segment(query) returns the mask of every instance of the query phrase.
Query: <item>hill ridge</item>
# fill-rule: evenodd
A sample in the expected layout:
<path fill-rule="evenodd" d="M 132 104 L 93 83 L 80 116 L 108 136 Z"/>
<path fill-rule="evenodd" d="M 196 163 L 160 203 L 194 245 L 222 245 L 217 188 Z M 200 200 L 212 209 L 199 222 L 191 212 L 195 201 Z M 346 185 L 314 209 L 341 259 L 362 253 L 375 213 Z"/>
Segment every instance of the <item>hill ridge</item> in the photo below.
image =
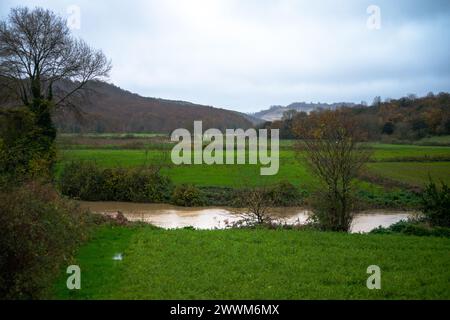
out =
<path fill-rule="evenodd" d="M 110 83 L 96 81 L 87 84 L 88 98 L 79 108 L 80 113 L 66 112 L 61 111 L 55 114 L 55 122 L 58 129 L 62 132 L 74 133 L 83 132 L 170 132 L 178 128 L 185 128 L 190 129 L 193 125 L 194 120 L 203 120 L 203 128 L 217 128 L 223 130 L 227 128 L 248 128 L 252 126 L 252 122 L 243 114 L 238 112 L 190 102 L 181 100 L 174 100 L 152 97 L 145 97 L 119 87 Z"/>

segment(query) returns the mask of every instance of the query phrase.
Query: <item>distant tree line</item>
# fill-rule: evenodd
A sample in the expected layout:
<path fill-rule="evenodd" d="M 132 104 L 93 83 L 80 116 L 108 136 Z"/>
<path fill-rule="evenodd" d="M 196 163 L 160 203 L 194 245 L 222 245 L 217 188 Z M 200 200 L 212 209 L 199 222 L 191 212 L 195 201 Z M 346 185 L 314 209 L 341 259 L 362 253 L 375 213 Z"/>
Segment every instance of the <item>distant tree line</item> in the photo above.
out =
<path fill-rule="evenodd" d="M 367 140 L 373 141 L 382 139 L 401 140 L 417 140 L 427 136 L 444 135 L 450 135 L 450 94 L 442 92 L 436 95 L 430 92 L 427 96 L 418 98 L 416 95 L 409 95 L 396 100 L 392 99 L 388 99 L 382 102 L 380 97 L 376 97 L 371 106 L 359 105 L 355 107 L 343 107 L 339 109 L 348 117 L 354 120 L 363 129 Z M 263 123 L 259 127 L 271 129 L 280 129 L 280 137 L 286 139 L 301 138 L 302 129 L 300 127 L 305 120 L 314 118 L 317 114 L 322 112 L 323 110 L 314 111 L 308 114 L 304 112 L 297 112 L 290 110 L 284 114 L 282 119 L 276 121 Z"/>

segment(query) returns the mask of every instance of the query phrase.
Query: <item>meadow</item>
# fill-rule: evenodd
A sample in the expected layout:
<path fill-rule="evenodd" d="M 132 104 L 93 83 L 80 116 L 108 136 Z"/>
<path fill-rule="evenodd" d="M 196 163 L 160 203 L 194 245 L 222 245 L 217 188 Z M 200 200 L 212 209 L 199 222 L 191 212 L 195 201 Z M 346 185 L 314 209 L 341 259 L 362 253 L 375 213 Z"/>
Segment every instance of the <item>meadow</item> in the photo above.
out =
<path fill-rule="evenodd" d="M 294 140 L 282 140 L 280 144 L 280 168 L 278 174 L 271 176 L 260 176 L 259 171 L 259 165 L 172 165 L 170 159 L 170 150 L 173 144 L 168 141 L 167 137 L 157 136 L 150 137 L 129 135 L 124 145 L 123 136 L 115 136 L 110 134 L 105 138 L 101 136 L 93 138 L 86 137 L 60 142 L 59 161 L 56 171 L 60 172 L 66 163 L 76 160 L 87 160 L 92 161 L 102 167 L 134 167 L 155 164 L 163 165 L 162 172 L 170 177 L 176 184 L 189 183 L 199 186 L 216 186 L 237 187 L 243 184 L 253 186 L 265 184 L 270 184 L 281 181 L 288 181 L 295 185 L 305 189 L 312 190 L 318 183 L 308 169 L 303 159 L 297 155 L 293 148 Z M 368 145 L 373 149 L 373 161 L 367 165 L 368 174 L 394 181 L 413 187 L 422 187 L 430 177 L 450 184 L 450 147 L 442 146 L 428 146 L 372 143 Z"/>
<path fill-rule="evenodd" d="M 381 162 L 379 163 L 370 163 L 368 166 L 371 171 L 372 172 L 381 176 L 387 177 L 394 180 L 406 183 L 406 184 L 419 187 L 429 183 L 429 177 L 432 177 L 436 181 L 442 181 L 450 185 L 450 162 Z"/>
<path fill-rule="evenodd" d="M 307 231 L 255 229 L 239 229 L 203 231 L 186 229 L 164 230 L 150 226 L 122 227 L 103 226 L 95 233 L 90 241 L 79 249 L 76 260 L 82 271 L 81 290 L 67 290 L 66 285 L 67 276 L 64 272 L 54 286 L 53 296 L 59 299 L 450 299 L 448 287 L 450 257 L 448 253 L 450 246 L 450 239 L 446 238 L 397 235 L 368 235 Z M 371 265 L 378 265 L 381 270 L 381 290 L 370 290 L 366 288 L 367 268 Z M 112 260 L 117 253 L 122 253 L 123 260 Z"/>

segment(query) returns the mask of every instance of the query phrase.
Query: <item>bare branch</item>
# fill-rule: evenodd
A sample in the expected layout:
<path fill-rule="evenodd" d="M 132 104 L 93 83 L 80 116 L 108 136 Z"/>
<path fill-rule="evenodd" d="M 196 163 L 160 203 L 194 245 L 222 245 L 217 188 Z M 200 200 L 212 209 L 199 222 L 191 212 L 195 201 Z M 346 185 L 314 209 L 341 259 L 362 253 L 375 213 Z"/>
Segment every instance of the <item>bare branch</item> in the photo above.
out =
<path fill-rule="evenodd" d="M 54 100 L 58 106 L 71 106 L 74 102 L 67 102 L 91 80 L 103 80 L 107 78 L 111 68 L 111 62 L 107 60 L 103 53 L 90 47 L 83 41 L 72 37 L 66 23 L 66 20 L 45 9 L 39 8 L 31 10 L 24 7 L 12 9 L 8 19 L 0 22 L 0 77 L 9 79 L 9 85 L 14 84 L 17 94 L 25 104 L 29 104 L 31 99 L 41 99 Z M 54 87 L 58 85 L 58 93 L 54 94 Z"/>

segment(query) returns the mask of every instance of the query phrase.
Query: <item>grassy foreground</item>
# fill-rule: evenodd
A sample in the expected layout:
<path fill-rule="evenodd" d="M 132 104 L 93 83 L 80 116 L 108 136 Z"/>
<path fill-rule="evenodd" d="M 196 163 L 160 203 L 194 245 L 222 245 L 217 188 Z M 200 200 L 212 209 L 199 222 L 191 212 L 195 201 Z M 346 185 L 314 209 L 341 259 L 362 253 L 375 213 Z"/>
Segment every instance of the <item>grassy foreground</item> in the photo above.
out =
<path fill-rule="evenodd" d="M 287 230 L 216 230 L 212 231 L 156 229 L 150 226 L 136 227 L 108 227 L 99 228 L 92 240 L 79 250 L 76 261 L 81 269 L 81 289 L 72 291 L 66 289 L 66 274 L 62 275 L 55 287 L 55 297 L 65 299 L 433 299 L 450 299 L 450 254 L 450 239 L 446 238 L 381 235 L 346 234 Z M 378 265 L 381 269 L 381 290 L 369 290 L 366 286 L 368 265 Z M 115 261 L 111 258 L 117 253 L 123 253 L 123 261 Z"/>

